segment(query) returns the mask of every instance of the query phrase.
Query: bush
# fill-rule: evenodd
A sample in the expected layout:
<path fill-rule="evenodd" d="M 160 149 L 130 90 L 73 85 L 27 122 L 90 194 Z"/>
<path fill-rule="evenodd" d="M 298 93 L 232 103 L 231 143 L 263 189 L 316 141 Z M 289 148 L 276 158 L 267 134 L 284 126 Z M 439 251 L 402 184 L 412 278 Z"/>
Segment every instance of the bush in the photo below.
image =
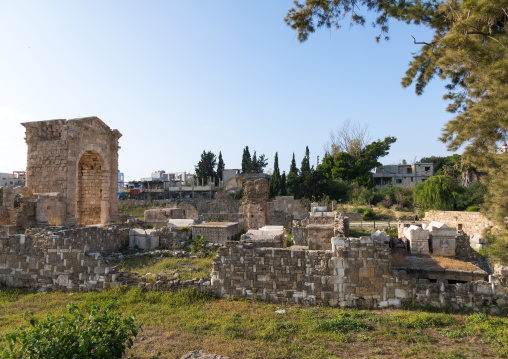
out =
<path fill-rule="evenodd" d="M 55 317 L 49 312 L 43 321 L 30 316 L 32 313 L 24 312 L 25 318 L 29 324 L 19 327 L 17 331 L 6 335 L 4 339 L 9 345 L 2 353 L 2 358 L 104 358 L 121 358 L 127 349 L 133 346 L 132 338 L 137 336 L 142 326 L 135 324 L 135 317 L 121 317 L 119 313 L 114 312 L 94 306 L 84 315 L 79 312 L 76 305 L 70 303 L 67 307 L 68 315 Z"/>
<path fill-rule="evenodd" d="M 363 219 L 366 220 L 373 220 L 377 217 L 376 216 L 372 208 L 366 208 L 364 212 L 363 213 Z"/>
<path fill-rule="evenodd" d="M 351 318 L 344 316 L 337 316 L 339 317 L 328 320 L 320 320 L 315 323 L 315 329 L 321 331 L 335 333 L 344 332 L 357 332 L 368 331 L 374 329 L 371 325 L 364 322 L 360 320 Z"/>
<path fill-rule="evenodd" d="M 203 236 L 197 234 L 195 239 L 192 239 L 194 238 L 189 239 L 188 243 L 190 247 L 191 252 L 200 252 L 205 250 L 209 242 L 203 239 Z"/>

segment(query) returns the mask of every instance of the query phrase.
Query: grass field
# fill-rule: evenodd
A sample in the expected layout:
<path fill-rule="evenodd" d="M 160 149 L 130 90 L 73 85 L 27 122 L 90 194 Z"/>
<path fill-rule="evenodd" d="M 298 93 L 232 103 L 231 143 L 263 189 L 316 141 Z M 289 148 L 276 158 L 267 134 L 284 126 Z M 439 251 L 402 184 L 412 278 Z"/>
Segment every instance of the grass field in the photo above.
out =
<path fill-rule="evenodd" d="M 30 294 L 19 290 L 7 289 L 0 290 L 0 337 L 23 324 L 23 311 L 33 311 L 38 318 L 46 313 L 63 314 L 67 303 L 73 302 L 83 309 L 97 304 L 102 307 L 109 306 L 125 315 L 135 314 L 137 320 L 143 327 L 143 331 L 135 340 L 135 345 L 129 353 L 141 358 L 146 358 L 161 352 L 161 358 L 179 358 L 189 350 L 197 350 L 239 358 L 437 358 L 445 359 L 508 357 L 508 322 L 506 318 L 491 317 L 480 314 L 451 314 L 415 311 L 340 309 L 328 307 L 280 306 L 259 301 L 217 299 L 191 290 L 179 292 L 147 292 L 139 288 L 120 287 L 113 290 L 103 292 Z M 275 312 L 284 308 L 285 314 Z"/>

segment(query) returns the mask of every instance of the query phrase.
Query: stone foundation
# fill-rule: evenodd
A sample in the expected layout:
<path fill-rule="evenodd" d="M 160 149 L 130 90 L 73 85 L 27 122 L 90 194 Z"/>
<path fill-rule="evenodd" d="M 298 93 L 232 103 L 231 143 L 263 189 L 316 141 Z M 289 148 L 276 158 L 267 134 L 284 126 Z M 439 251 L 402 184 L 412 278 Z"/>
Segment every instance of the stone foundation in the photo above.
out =
<path fill-rule="evenodd" d="M 194 225 L 192 228 L 192 238 L 196 238 L 198 235 L 203 237 L 203 239 L 211 243 L 223 243 L 232 239 L 239 231 L 239 223 L 221 222 L 209 222 L 207 223 Z"/>

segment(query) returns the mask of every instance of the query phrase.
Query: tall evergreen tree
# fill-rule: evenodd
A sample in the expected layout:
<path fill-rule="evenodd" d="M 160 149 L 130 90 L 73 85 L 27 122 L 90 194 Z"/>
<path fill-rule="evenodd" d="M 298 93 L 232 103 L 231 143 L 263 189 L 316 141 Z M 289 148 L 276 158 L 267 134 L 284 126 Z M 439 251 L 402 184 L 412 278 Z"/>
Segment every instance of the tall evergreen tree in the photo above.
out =
<path fill-rule="evenodd" d="M 225 170 L 225 164 L 222 157 L 221 150 L 219 153 L 217 167 L 217 175 L 216 184 L 219 185 L 223 179 L 222 179 L 224 168 Z"/>
<path fill-rule="evenodd" d="M 251 165 L 249 169 L 249 172 L 253 172 L 253 173 L 257 172 L 258 164 L 258 160 L 257 155 L 255 150 L 252 157 Z"/>
<path fill-rule="evenodd" d="M 310 152 L 308 146 L 306 146 L 306 149 L 304 158 L 302 159 L 300 175 L 303 175 L 303 173 L 309 173 L 311 172 L 310 163 Z"/>
<path fill-rule="evenodd" d="M 241 169 L 242 173 L 249 173 L 251 168 L 252 162 L 252 161 L 248 146 L 246 146 L 243 151 L 242 160 L 241 164 L 242 168 Z"/>
<path fill-rule="evenodd" d="M 307 145 L 304 158 L 302 160 L 299 179 L 299 193 L 300 197 L 310 198 L 313 194 L 312 171 L 310 164 L 310 151 Z"/>
<path fill-rule="evenodd" d="M 281 177 L 280 187 L 279 196 L 285 196 L 287 195 L 287 191 L 286 176 L 285 171 L 283 171 L 283 173 Z"/>
<path fill-rule="evenodd" d="M 195 168 L 196 175 L 198 179 L 206 183 L 209 177 L 215 180 L 216 176 L 215 168 L 216 164 L 216 157 L 214 153 L 210 151 L 206 152 L 205 149 L 201 155 L 201 158 Z"/>
<path fill-rule="evenodd" d="M 287 193 L 296 197 L 297 198 L 299 198 L 299 188 L 298 177 L 299 171 L 297 167 L 295 158 L 295 154 L 293 153 L 292 161 L 291 163 L 290 170 L 287 177 Z"/>
<path fill-rule="evenodd" d="M 269 182 L 269 197 L 272 198 L 278 195 L 279 195 L 281 184 L 281 180 L 279 167 L 278 160 L 278 154 L 276 151 L 274 162 L 274 170 Z"/>

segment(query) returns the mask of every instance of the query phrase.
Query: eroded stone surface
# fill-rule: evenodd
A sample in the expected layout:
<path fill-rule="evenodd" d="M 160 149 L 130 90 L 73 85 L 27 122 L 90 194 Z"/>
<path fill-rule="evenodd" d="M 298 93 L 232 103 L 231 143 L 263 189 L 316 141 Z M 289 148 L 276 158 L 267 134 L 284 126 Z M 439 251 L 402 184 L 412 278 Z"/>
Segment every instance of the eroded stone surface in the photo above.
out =
<path fill-rule="evenodd" d="M 78 224 L 82 226 L 94 224 L 104 224 L 117 219 L 117 198 L 118 140 L 122 135 L 116 130 L 112 130 L 96 116 L 69 120 L 56 120 L 22 123 L 26 130 L 26 142 L 28 147 L 26 179 L 26 186 L 32 194 L 42 196 L 37 204 L 37 221 L 41 223 L 47 222 L 52 225 L 69 224 Z"/>

